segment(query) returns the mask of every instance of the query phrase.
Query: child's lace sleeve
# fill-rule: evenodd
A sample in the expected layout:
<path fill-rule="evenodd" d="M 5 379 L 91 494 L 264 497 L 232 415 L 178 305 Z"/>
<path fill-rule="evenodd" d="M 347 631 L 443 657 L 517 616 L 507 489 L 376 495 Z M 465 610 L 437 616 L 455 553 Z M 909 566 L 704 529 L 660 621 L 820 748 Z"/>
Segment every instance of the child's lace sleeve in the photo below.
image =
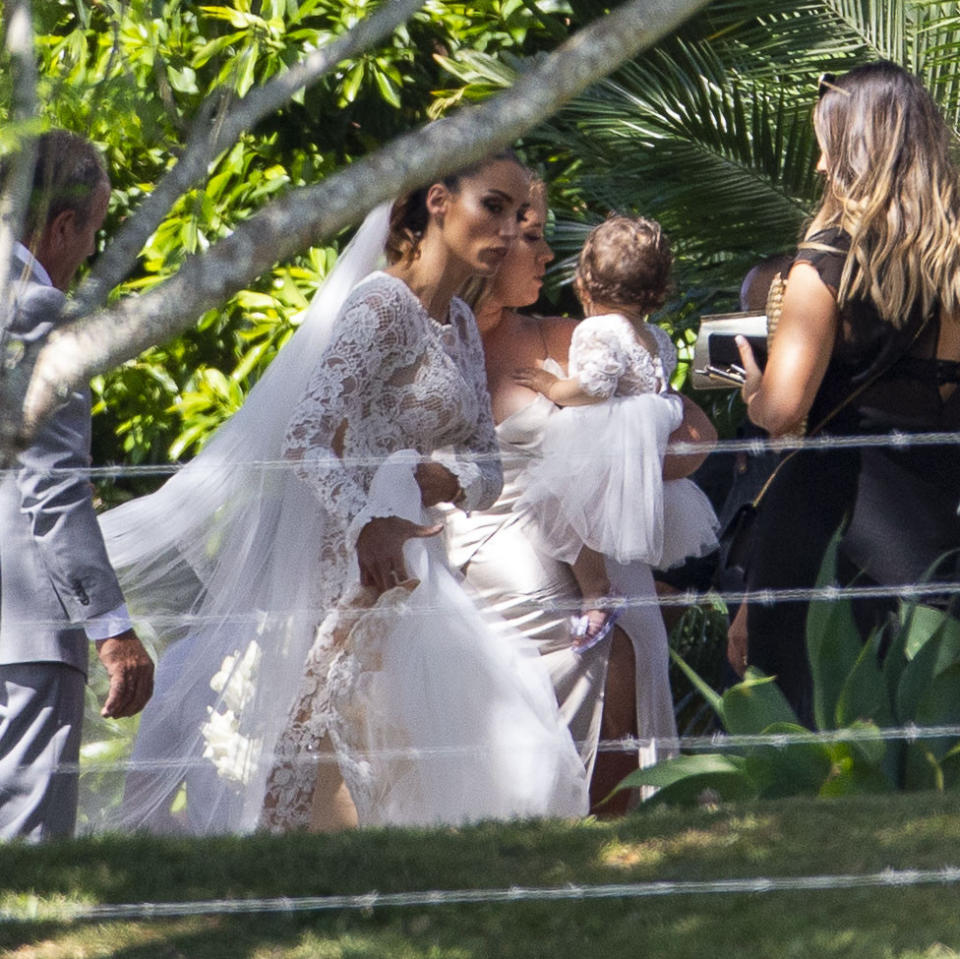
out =
<path fill-rule="evenodd" d="M 614 395 L 621 376 L 627 368 L 628 359 L 621 340 L 616 331 L 594 323 L 587 319 L 578 325 L 574 332 L 570 349 L 570 370 L 577 376 L 584 391 L 592 396 L 605 399 Z"/>
<path fill-rule="evenodd" d="M 654 324 L 647 324 L 658 344 L 659 356 L 662 364 L 665 381 L 669 382 L 677 366 L 677 350 L 676 345 L 670 335 L 662 328 Z"/>

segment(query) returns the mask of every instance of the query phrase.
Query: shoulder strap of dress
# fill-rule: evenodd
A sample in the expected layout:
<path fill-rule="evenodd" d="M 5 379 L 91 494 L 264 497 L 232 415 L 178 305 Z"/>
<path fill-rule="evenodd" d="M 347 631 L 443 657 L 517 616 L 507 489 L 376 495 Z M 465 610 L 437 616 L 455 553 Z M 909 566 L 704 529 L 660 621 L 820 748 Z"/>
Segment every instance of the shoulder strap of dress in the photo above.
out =
<path fill-rule="evenodd" d="M 542 357 L 545 359 L 551 358 L 549 346 L 546 336 L 544 332 L 543 323 L 541 318 L 537 317 L 534 321 L 540 338 L 544 356 Z"/>
<path fill-rule="evenodd" d="M 804 241 L 798 244 L 798 251 L 808 251 L 832 254 L 846 255 L 846 251 L 833 245 L 812 240 L 810 241 Z"/>

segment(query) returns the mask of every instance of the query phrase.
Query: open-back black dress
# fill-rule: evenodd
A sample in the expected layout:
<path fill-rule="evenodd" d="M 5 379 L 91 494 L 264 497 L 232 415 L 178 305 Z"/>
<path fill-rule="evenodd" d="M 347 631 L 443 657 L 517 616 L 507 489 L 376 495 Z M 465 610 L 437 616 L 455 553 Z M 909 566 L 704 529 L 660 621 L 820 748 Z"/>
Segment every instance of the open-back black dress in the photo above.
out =
<path fill-rule="evenodd" d="M 882 445 L 800 452 L 784 464 L 761 503 L 747 576 L 748 590 L 813 587 L 830 538 L 845 523 L 839 561 L 841 582 L 891 587 L 889 598 L 857 601 L 854 614 L 864 634 L 896 607 L 897 586 L 918 582 L 937 559 L 960 548 L 960 447 L 956 444 Z M 915 434 L 960 430 L 960 363 L 935 359 L 941 323 L 937 307 L 925 319 L 917 305 L 899 328 L 883 320 L 870 300 L 853 300 L 843 306 L 831 360 L 807 420 L 813 428 L 866 381 L 867 387 L 831 419 L 820 435 Z M 773 675 L 804 722 L 812 722 L 811 688 L 804 633 L 808 604 L 804 601 L 784 601 L 769 605 L 750 603 L 748 617 L 749 663 Z M 828 229 L 802 245 L 795 260 L 811 264 L 836 295 L 850 242 L 848 234 Z M 933 579 L 954 583 L 960 578 L 957 552 L 941 561 Z"/>

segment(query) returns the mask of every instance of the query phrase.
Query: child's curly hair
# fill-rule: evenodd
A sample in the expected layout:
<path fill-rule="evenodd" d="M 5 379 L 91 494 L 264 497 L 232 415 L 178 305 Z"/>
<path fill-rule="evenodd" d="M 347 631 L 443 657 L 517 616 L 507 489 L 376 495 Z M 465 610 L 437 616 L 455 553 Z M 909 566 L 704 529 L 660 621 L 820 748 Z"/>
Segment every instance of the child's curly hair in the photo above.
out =
<path fill-rule="evenodd" d="M 661 307 L 665 301 L 673 259 L 668 239 L 656 221 L 642 217 L 632 218 L 612 214 L 607 220 L 593 229 L 586 239 L 578 261 L 577 278 L 579 289 L 595 303 L 630 306 L 647 314 Z"/>

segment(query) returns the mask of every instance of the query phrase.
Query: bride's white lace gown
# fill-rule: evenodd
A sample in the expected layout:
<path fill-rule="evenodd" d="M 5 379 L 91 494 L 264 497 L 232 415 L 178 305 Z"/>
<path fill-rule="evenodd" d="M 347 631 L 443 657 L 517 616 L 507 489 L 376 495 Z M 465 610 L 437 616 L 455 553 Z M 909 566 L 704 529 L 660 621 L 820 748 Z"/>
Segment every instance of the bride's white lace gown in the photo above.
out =
<path fill-rule="evenodd" d="M 402 280 L 378 271 L 357 287 L 346 301 L 324 355 L 291 418 L 284 443 L 284 457 L 294 461 L 297 475 L 316 492 L 316 508 L 325 513 L 315 561 L 318 593 L 340 602 L 322 625 L 306 663 L 296 702 L 277 748 L 278 759 L 268 780 L 261 825 L 277 830 L 309 826 L 317 768 L 313 761 L 325 736 L 330 738 L 363 824 L 456 822 L 496 816 L 580 814 L 586 806 L 584 777 L 542 665 L 524 649 L 522 641 L 489 626 L 446 569 L 440 541 L 410 541 L 405 550 L 410 573 L 422 581 L 415 590 L 392 589 L 370 610 L 358 580 L 355 546 L 358 533 L 373 516 L 399 515 L 426 522 L 413 476 L 415 452 L 442 461 L 460 481 L 464 510 L 490 507 L 501 489 L 502 476 L 485 380 L 482 347 L 469 307 L 454 298 L 447 324 L 434 320 Z"/>

